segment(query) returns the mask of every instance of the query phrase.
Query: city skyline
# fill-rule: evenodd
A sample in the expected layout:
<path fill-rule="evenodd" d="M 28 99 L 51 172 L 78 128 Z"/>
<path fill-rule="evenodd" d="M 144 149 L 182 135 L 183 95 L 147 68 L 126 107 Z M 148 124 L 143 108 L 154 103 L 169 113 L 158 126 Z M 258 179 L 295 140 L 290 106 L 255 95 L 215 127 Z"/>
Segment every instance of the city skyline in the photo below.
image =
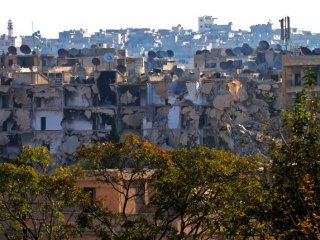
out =
<path fill-rule="evenodd" d="M 217 18 L 216 24 L 226 24 L 233 21 L 233 30 L 239 29 L 248 30 L 250 25 L 259 24 L 265 24 L 270 20 L 273 24 L 273 28 L 279 28 L 279 19 L 286 16 L 291 16 L 291 26 L 297 28 L 314 32 L 320 32 L 320 25 L 314 20 L 317 13 L 317 8 L 313 7 L 314 1 L 310 0 L 304 1 L 304 7 L 300 5 L 289 4 L 283 1 L 270 0 L 263 3 L 257 3 L 247 0 L 241 1 L 224 1 L 216 3 L 203 0 L 196 1 L 196 4 L 164 0 L 160 2 L 154 3 L 144 0 L 129 1 L 125 0 L 120 3 L 115 2 L 99 1 L 94 4 L 85 4 L 82 2 L 57 0 L 50 5 L 39 0 L 34 0 L 24 1 L 18 0 L 14 5 L 8 1 L 1 4 L 2 13 L 0 19 L 0 34 L 7 34 L 7 23 L 10 18 L 13 22 L 14 28 L 13 34 L 17 36 L 31 35 L 32 31 L 40 31 L 43 36 L 49 38 L 58 38 L 58 32 L 73 29 L 87 29 L 90 34 L 100 30 L 98 29 L 143 28 L 160 29 L 164 28 L 169 29 L 173 26 L 180 24 L 186 29 L 192 29 L 197 31 L 198 27 L 197 25 L 199 16 L 209 15 Z"/>

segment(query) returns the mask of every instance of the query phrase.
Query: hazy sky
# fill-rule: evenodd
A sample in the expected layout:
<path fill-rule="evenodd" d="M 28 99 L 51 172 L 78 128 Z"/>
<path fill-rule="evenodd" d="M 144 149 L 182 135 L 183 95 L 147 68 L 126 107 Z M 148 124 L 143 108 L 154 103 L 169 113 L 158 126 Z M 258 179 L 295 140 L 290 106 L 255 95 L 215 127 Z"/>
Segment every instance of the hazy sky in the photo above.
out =
<path fill-rule="evenodd" d="M 210 15 L 217 18 L 216 23 L 221 24 L 225 24 L 229 22 L 233 22 L 233 29 L 249 29 L 249 25 L 266 23 L 270 20 L 274 24 L 274 28 L 279 28 L 279 19 L 286 16 L 291 16 L 291 27 L 297 27 L 304 30 L 310 30 L 314 32 L 320 32 L 320 22 L 319 18 L 320 12 L 320 5 L 319 0 L 305 0 L 301 1 L 279 0 L 223 0 L 219 1 L 215 0 L 164 0 L 160 1 L 148 0 L 118 0 L 114 1 L 106 0 L 87 1 L 83 0 L 54 0 L 50 1 L 42 0 L 21 0 L 11 1 L 1 1 L 0 26 L 0 34 L 7 33 L 7 23 L 8 19 L 12 19 L 14 26 L 14 35 L 31 35 L 32 31 L 32 22 L 34 31 L 40 30 L 43 36 L 49 38 L 56 38 L 59 31 L 74 29 L 88 29 L 90 34 L 101 29 L 136 27 L 146 27 L 154 29 L 167 28 L 180 24 L 186 29 L 192 29 L 197 30 L 197 16 Z"/>

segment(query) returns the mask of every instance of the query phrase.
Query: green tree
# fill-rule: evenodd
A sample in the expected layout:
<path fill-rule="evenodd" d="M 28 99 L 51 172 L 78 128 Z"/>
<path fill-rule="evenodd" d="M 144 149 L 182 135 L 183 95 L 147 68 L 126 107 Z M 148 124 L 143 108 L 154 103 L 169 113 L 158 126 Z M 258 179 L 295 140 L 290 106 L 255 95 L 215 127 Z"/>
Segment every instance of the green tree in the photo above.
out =
<path fill-rule="evenodd" d="M 51 239 L 69 239 L 80 234 L 80 229 L 74 223 L 76 208 L 80 203 L 86 199 L 84 194 L 76 187 L 76 179 L 79 171 L 71 168 L 63 168 L 58 166 L 49 171 L 48 170 L 51 159 L 46 147 L 30 147 L 28 146 L 23 148 L 22 153 L 13 163 L 0 163 L 0 231 L 6 239 L 28 239 L 32 240 Z"/>
<path fill-rule="evenodd" d="M 83 146 L 78 152 L 78 160 L 84 168 L 89 170 L 87 173 L 96 177 L 98 181 L 110 184 L 113 188 L 124 199 L 120 212 L 114 212 L 97 202 L 91 205 L 79 220 L 83 227 L 88 227 L 94 230 L 101 238 L 110 239 L 206 239 L 216 235 L 222 235 L 229 238 L 253 236 L 264 236 L 262 224 L 264 200 L 268 192 L 262 187 L 265 164 L 262 158 L 242 158 L 230 153 L 200 146 L 190 149 L 183 149 L 171 151 L 167 153 L 145 140 L 139 140 L 136 136 L 130 135 L 118 143 L 98 143 L 88 146 Z M 140 209 L 137 215 L 128 214 L 127 209 L 129 201 L 140 201 L 144 196 L 147 188 L 151 202 L 147 202 L 144 209 Z"/>
<path fill-rule="evenodd" d="M 283 135 L 282 143 L 274 142 L 271 149 L 273 184 L 274 195 L 273 210 L 270 216 L 273 220 L 272 230 L 275 236 L 287 239 L 320 239 L 320 143 L 320 132 L 319 111 L 320 107 L 319 100 L 315 95 L 313 90 L 315 85 L 316 76 L 314 71 L 309 69 L 304 79 L 305 85 L 304 89 L 298 94 L 292 110 L 286 110 L 283 114 Z"/>
<path fill-rule="evenodd" d="M 262 226 L 263 218 L 263 213 L 260 214 L 264 206 L 264 200 L 268 192 L 263 187 L 263 172 L 265 164 L 262 158 L 239 157 L 231 153 L 220 150 L 212 149 L 202 146 L 198 146 L 191 149 L 182 149 L 173 151 L 169 154 L 172 156 L 173 166 L 154 182 L 155 186 L 156 192 L 151 203 L 156 210 L 154 217 L 159 229 L 162 229 L 162 233 L 159 238 L 188 239 L 210 239 L 214 237 L 221 236 L 232 239 L 237 238 L 245 238 L 251 236 L 265 236 L 264 230 Z M 174 231 L 171 226 L 175 226 Z"/>
<path fill-rule="evenodd" d="M 86 171 L 87 176 L 95 177 L 97 181 L 111 185 L 113 189 L 118 195 L 122 202 L 120 212 L 113 211 L 98 201 L 89 205 L 78 220 L 79 224 L 84 228 L 88 228 L 95 231 L 101 237 L 108 239 L 151 239 L 155 234 L 155 229 L 142 215 L 136 216 L 128 212 L 128 206 L 129 202 L 139 202 L 143 203 L 148 184 L 152 182 L 160 173 L 170 165 L 171 159 L 167 153 L 149 142 L 145 140 L 141 140 L 136 136 L 132 135 L 128 135 L 121 141 L 117 143 L 110 142 L 102 143 L 98 143 L 88 146 L 83 146 L 78 150 L 76 159 Z M 144 209 L 140 209 L 140 213 L 147 210 L 147 204 Z"/>

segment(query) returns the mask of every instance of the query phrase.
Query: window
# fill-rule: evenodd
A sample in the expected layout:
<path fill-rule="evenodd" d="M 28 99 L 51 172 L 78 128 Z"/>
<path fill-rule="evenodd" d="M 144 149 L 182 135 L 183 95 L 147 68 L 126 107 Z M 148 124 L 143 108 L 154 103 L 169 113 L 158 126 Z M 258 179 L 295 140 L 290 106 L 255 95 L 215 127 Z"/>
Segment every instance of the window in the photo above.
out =
<path fill-rule="evenodd" d="M 4 121 L 2 125 L 2 131 L 8 131 L 8 122 L 6 121 Z"/>
<path fill-rule="evenodd" d="M 9 106 L 9 95 L 2 95 L 1 99 L 2 101 L 2 108 L 8 108 Z"/>
<path fill-rule="evenodd" d="M 90 203 L 93 204 L 96 199 L 96 189 L 94 188 L 86 187 L 82 190 L 89 195 Z M 84 212 L 90 212 L 90 206 L 88 206 L 84 208 Z"/>
<path fill-rule="evenodd" d="M 293 86 L 301 86 L 302 81 L 300 80 L 302 80 L 301 75 L 301 73 L 295 73 L 293 77 Z"/>
<path fill-rule="evenodd" d="M 92 202 L 96 200 L 96 189 L 94 188 L 88 187 L 86 187 L 82 190 L 85 190 L 83 191 L 89 195 L 90 202 L 91 200 Z"/>
<path fill-rule="evenodd" d="M 46 117 L 41 117 L 41 130 L 46 130 Z"/>
<path fill-rule="evenodd" d="M 35 103 L 37 108 L 41 108 L 42 104 L 40 103 L 42 103 L 41 98 L 37 98 L 39 97 L 35 98 Z"/>

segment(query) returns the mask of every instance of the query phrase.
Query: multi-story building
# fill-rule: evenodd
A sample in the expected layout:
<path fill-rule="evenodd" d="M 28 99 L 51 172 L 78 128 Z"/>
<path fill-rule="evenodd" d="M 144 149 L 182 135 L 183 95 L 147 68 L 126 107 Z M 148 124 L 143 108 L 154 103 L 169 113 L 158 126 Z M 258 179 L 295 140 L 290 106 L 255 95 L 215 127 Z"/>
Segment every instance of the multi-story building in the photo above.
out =
<path fill-rule="evenodd" d="M 294 54 L 289 54 L 283 55 L 282 60 L 282 77 L 283 85 L 282 83 L 283 91 L 283 102 L 284 106 L 291 106 L 296 96 L 296 93 L 302 90 L 304 83 L 303 77 L 306 73 L 305 71 L 308 69 L 313 69 L 316 73 L 316 85 L 314 89 L 318 95 L 320 92 L 320 55 L 316 55 L 312 54 L 310 55 L 306 55 L 299 53 Z"/>

